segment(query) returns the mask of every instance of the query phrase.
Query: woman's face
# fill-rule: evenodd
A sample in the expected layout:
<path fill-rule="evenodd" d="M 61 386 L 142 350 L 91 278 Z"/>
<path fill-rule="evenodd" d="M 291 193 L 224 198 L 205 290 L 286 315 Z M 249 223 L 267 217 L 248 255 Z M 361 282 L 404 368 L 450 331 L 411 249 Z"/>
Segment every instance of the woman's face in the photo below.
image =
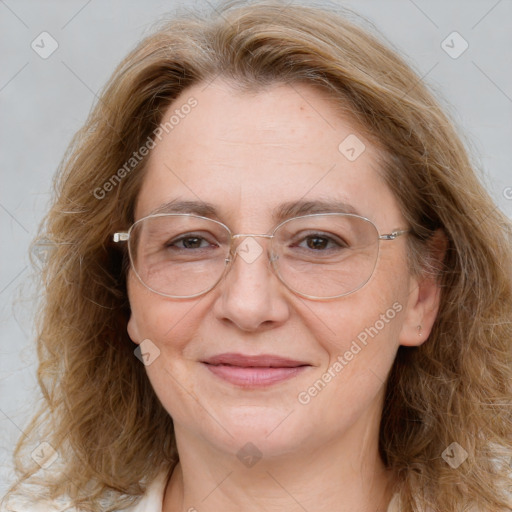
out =
<path fill-rule="evenodd" d="M 283 455 L 299 448 L 305 454 L 326 443 L 346 442 L 359 447 L 362 440 L 377 439 L 385 382 L 399 346 L 419 344 L 428 334 L 430 323 L 422 317 L 417 282 L 407 272 L 405 235 L 393 241 L 381 241 L 378 261 L 371 280 L 357 292 L 335 300 L 315 301 L 295 295 L 273 273 L 267 256 L 268 240 L 256 237 L 246 249 L 255 257 L 237 257 L 230 271 L 214 289 L 200 297 L 183 300 L 170 299 L 148 290 L 131 271 L 128 280 L 131 312 L 128 331 L 135 344 L 146 340 L 142 350 L 151 353 L 146 372 L 160 401 L 173 418 L 179 446 L 189 440 L 228 454 L 256 448 L 265 455 Z M 136 208 L 136 221 L 171 201 L 213 205 L 216 217 L 235 233 L 270 234 L 277 223 L 273 213 L 286 203 L 344 202 L 375 223 L 380 234 L 407 227 L 393 195 L 378 173 L 378 153 L 349 120 L 337 114 L 332 103 L 320 93 L 306 85 L 276 86 L 255 94 L 234 92 L 226 82 L 217 81 L 188 88 L 165 113 L 164 122 L 178 109 L 179 119 L 152 149 Z M 256 360 L 248 358 L 264 355 L 259 369 L 247 368 Z M 192 96 L 198 104 L 194 108 L 179 110 Z M 298 369 L 264 369 L 270 366 L 303 365 Z M 272 358 L 285 358 L 296 363 L 272 362 Z M 422 338 L 416 332 L 417 324 L 423 324 Z"/>

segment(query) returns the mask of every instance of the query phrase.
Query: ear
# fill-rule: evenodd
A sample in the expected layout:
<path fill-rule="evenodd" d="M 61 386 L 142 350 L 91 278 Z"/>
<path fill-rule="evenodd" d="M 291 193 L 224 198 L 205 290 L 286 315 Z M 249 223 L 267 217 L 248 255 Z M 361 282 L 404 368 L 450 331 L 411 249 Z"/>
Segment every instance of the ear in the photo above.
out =
<path fill-rule="evenodd" d="M 438 313 L 441 295 L 441 291 L 436 274 L 442 268 L 447 246 L 447 239 L 442 230 L 437 230 L 429 243 L 429 265 L 431 272 L 423 271 L 417 276 L 410 276 L 409 294 L 403 322 L 399 336 L 399 344 L 405 346 L 418 346 L 424 343 L 429 336 Z"/>
<path fill-rule="evenodd" d="M 130 316 L 129 320 L 127 324 L 127 331 L 130 338 L 134 343 L 139 344 L 143 339 L 140 334 L 140 331 L 138 327 L 137 322 L 132 312 Z"/>

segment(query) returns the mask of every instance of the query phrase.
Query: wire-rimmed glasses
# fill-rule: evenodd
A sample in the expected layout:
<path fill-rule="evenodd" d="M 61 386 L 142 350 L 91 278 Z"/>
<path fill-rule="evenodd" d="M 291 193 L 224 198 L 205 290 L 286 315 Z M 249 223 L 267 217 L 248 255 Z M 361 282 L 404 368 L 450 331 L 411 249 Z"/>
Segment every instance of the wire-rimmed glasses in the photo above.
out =
<path fill-rule="evenodd" d="M 213 219 L 193 214 L 181 213 L 159 213 L 142 218 L 135 222 L 127 232 L 118 232 L 113 235 L 114 242 L 127 242 L 132 269 L 142 284 L 152 291 L 163 296 L 176 299 L 186 299 L 201 296 L 214 288 L 228 271 L 237 255 L 250 264 L 264 252 L 263 247 L 256 239 L 268 239 L 267 255 L 275 274 L 286 287 L 300 296 L 314 300 L 336 299 L 357 291 L 367 283 L 372 275 L 378 259 L 380 241 L 391 241 L 409 231 L 402 229 L 380 235 L 372 221 L 359 215 L 344 213 L 326 213 L 305 215 L 288 219 L 281 223 L 269 234 L 233 234 L 225 224 Z"/>

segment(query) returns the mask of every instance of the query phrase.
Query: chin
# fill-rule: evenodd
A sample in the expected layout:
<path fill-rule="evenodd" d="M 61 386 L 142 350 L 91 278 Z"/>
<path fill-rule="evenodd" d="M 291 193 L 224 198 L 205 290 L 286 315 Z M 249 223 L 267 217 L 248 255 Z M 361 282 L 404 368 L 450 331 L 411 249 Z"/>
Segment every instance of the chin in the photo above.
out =
<path fill-rule="evenodd" d="M 201 436 L 217 447 L 221 451 L 238 455 L 240 450 L 260 452 L 265 456 L 278 457 L 293 452 L 297 452 L 298 448 L 310 443 L 312 438 L 315 434 L 313 424 L 308 425 L 307 417 L 299 417 L 299 411 L 291 409 L 285 410 L 262 405 L 263 406 L 249 406 L 227 409 L 221 412 L 220 408 L 216 408 L 216 417 L 225 429 L 221 428 L 215 421 L 207 423 L 211 428 L 206 431 L 202 428 Z"/>

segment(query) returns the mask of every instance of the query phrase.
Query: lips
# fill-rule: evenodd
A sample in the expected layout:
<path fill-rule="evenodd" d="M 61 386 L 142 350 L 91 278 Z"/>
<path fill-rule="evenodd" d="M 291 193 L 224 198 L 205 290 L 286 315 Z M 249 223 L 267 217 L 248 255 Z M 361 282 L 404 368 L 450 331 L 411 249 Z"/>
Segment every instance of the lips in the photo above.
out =
<path fill-rule="evenodd" d="M 227 365 L 241 367 L 268 367 L 279 368 L 281 367 L 288 368 L 304 366 L 309 366 L 308 363 L 289 359 L 278 356 L 268 355 L 263 355 L 251 356 L 234 353 L 227 353 L 214 356 L 203 362 L 213 365 Z"/>
<path fill-rule="evenodd" d="M 295 376 L 311 366 L 308 363 L 272 355 L 262 355 L 252 356 L 233 353 L 227 353 L 214 356 L 202 362 L 216 376 L 237 386 L 248 388 L 267 386 L 275 384 L 291 378 Z"/>

